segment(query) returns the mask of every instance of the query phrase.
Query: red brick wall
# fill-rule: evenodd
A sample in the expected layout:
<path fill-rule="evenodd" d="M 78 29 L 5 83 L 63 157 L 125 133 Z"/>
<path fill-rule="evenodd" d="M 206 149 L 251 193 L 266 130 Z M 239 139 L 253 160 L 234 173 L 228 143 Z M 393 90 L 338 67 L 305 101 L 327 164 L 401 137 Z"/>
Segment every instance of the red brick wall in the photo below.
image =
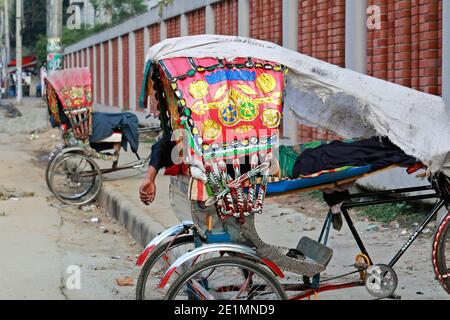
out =
<path fill-rule="evenodd" d="M 440 63 L 440 67 L 438 69 L 438 95 L 442 95 L 442 45 L 443 35 L 442 37 L 443 19 L 443 1 L 441 0 L 438 5 L 439 5 L 438 10 L 438 55 Z"/>
<path fill-rule="evenodd" d="M 226 0 L 220 2 L 213 5 L 213 7 L 215 14 L 215 33 L 221 35 L 238 35 L 238 10 L 237 12 L 238 4 L 238 0 Z"/>
<path fill-rule="evenodd" d="M 299 20 L 298 24 L 299 40 L 299 52 L 303 53 L 316 58 L 341 66 L 345 66 L 345 0 L 334 0 L 330 1 L 318 0 L 303 1 L 299 0 Z"/>
<path fill-rule="evenodd" d="M 155 24 L 149 27 L 150 44 L 151 46 L 159 42 L 160 40 L 160 28 L 159 24 Z M 156 113 L 158 112 L 157 107 L 157 101 L 153 94 L 150 101 L 150 112 L 152 113 Z"/>
<path fill-rule="evenodd" d="M 136 100 L 137 106 L 136 110 L 141 111 L 143 110 L 141 109 L 139 104 L 141 88 L 143 79 L 144 71 L 144 58 L 145 60 L 144 53 L 144 29 L 142 29 L 135 32 L 136 50 Z"/>
<path fill-rule="evenodd" d="M 369 0 L 369 5 L 379 5 L 381 10 L 381 30 L 368 30 L 368 74 L 386 80 L 432 94 L 441 94 L 440 86 L 442 54 L 441 50 L 442 28 L 442 0 L 403 0 L 395 1 Z"/>
<path fill-rule="evenodd" d="M 282 45 L 282 0 L 250 0 L 250 37 L 258 39 L 270 41 Z"/>
<path fill-rule="evenodd" d="M 104 101 L 101 102 L 105 104 L 105 105 L 109 105 L 109 58 L 108 53 L 109 55 L 109 50 L 108 41 L 104 42 L 103 43 L 103 82 L 102 87 L 104 87 Z"/>
<path fill-rule="evenodd" d="M 119 105 L 119 93 L 118 72 L 118 62 L 119 64 L 118 55 L 118 40 L 117 38 L 112 41 L 112 48 L 113 52 L 112 57 L 112 63 L 113 65 L 112 69 L 113 85 L 113 98 L 112 105 L 118 107 Z"/>
<path fill-rule="evenodd" d="M 318 0 L 312 0 L 306 1 L 300 0 L 298 5 L 299 9 L 298 24 L 299 52 L 340 66 L 345 66 L 345 0 L 334 0 L 330 1 Z M 298 140 L 302 143 L 320 140 L 336 140 L 340 138 L 328 131 L 314 128 L 298 124 Z"/>
<path fill-rule="evenodd" d="M 193 35 L 204 34 L 205 32 L 205 8 L 198 10 L 186 14 L 188 21 L 188 33 L 189 35 Z"/>
<path fill-rule="evenodd" d="M 160 25 L 158 24 L 154 24 L 149 27 L 150 45 L 153 45 L 159 42 L 160 42 Z"/>
<path fill-rule="evenodd" d="M 180 36 L 180 16 L 177 16 L 166 21 L 167 33 L 167 38 L 178 37 Z"/>
<path fill-rule="evenodd" d="M 92 81 L 94 81 L 93 75 L 94 73 L 94 64 L 93 53 L 94 47 L 90 47 L 88 48 L 89 52 L 89 67 L 92 77 Z M 93 101 L 95 101 L 96 97 L 95 98 L 96 94 L 94 90 L 93 91 Z"/>
<path fill-rule="evenodd" d="M 123 64 L 123 102 L 125 111 L 130 109 L 129 100 L 130 89 L 129 84 L 129 79 L 130 81 L 129 74 L 129 39 L 128 35 L 124 35 L 123 37 L 122 35 Z"/>

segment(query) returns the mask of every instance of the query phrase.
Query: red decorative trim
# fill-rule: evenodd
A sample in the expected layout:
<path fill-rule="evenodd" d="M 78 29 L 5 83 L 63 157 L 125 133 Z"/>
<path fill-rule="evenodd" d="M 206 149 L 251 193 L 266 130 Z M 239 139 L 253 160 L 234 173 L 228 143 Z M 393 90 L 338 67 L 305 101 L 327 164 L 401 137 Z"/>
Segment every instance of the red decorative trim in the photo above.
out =
<path fill-rule="evenodd" d="M 281 278 L 285 278 L 285 276 L 283 272 L 275 263 L 268 259 L 262 259 L 262 262 L 268 267 L 278 276 Z"/>
<path fill-rule="evenodd" d="M 439 272 L 438 268 L 437 255 L 437 250 L 438 244 L 442 235 L 442 233 L 445 228 L 450 222 L 450 213 L 447 213 L 447 215 L 440 225 L 439 225 L 432 248 L 432 261 L 434 270 L 437 277 L 443 287 L 446 291 L 446 292 L 450 294 L 450 289 L 445 283 L 443 275 Z"/>

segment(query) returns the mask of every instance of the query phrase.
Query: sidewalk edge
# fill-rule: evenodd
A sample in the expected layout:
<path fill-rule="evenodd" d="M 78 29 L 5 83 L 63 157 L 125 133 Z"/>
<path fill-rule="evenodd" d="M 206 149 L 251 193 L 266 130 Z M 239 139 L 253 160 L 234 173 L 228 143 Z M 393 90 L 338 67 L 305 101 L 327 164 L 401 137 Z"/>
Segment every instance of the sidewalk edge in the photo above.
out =
<path fill-rule="evenodd" d="M 124 227 L 125 227 L 134 239 L 137 242 L 143 246 L 146 246 L 153 238 L 166 229 L 161 224 L 157 222 L 142 210 L 133 205 L 130 201 L 123 197 L 120 193 L 105 185 L 103 185 L 98 200 L 102 208 L 103 208 Z"/>

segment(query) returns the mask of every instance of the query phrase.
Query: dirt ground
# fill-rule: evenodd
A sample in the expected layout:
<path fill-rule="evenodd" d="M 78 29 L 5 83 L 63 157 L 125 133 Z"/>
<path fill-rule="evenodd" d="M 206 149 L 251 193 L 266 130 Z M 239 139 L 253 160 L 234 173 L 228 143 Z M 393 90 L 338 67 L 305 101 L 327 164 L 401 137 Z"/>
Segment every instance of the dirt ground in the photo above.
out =
<path fill-rule="evenodd" d="M 52 197 L 45 184 L 44 173 L 47 154 L 59 138 L 57 130 L 52 130 L 44 133 L 31 134 L 0 134 L 0 185 L 13 193 L 6 195 L 0 203 L 0 250 L 2 254 L 0 261 L 0 282 L 2 286 L 0 293 L 0 299 L 135 299 L 135 281 L 140 270 L 134 266 L 140 248 L 124 229 L 100 209 L 95 206 L 87 206 L 84 210 L 62 205 Z M 116 280 L 122 280 L 127 277 L 133 278 L 133 284 L 129 286 L 119 286 Z M 80 287 L 71 282 L 76 272 L 80 270 Z"/>
<path fill-rule="evenodd" d="M 304 236 L 317 240 L 328 212 L 327 208 L 317 200 L 312 199 L 301 201 L 281 197 L 267 200 L 263 215 L 256 217 L 257 229 L 263 239 L 268 243 L 282 245 L 288 248 L 295 248 L 299 240 Z M 404 299 L 410 300 L 421 299 L 446 299 L 450 298 L 435 279 L 431 261 L 431 247 L 432 233 L 425 235 L 421 235 L 396 265 L 395 268 L 399 281 L 396 293 Z M 352 219 L 374 263 L 388 264 L 395 254 L 403 245 L 414 229 L 408 229 L 406 234 L 402 234 L 403 230 L 370 221 L 351 212 Z M 344 226 L 341 231 L 331 230 L 328 246 L 333 249 L 334 255 L 323 276 L 324 279 L 354 271 L 353 265 L 356 255 L 360 253 L 356 243 L 344 221 Z M 327 292 L 320 295 L 321 299 L 347 299 L 351 300 L 374 299 L 367 293 L 365 287 Z M 347 280 L 357 280 L 357 275 L 340 278 L 341 282 Z M 369 231 L 375 225 L 379 228 L 375 231 Z"/>
<path fill-rule="evenodd" d="M 24 191 L 36 191 L 36 196 L 46 198 L 42 203 L 51 211 L 57 225 L 55 243 L 52 249 L 58 254 L 57 261 L 61 267 L 56 269 L 59 284 L 63 283 L 65 267 L 74 264 L 81 266 L 85 285 L 81 291 L 66 291 L 61 285 L 57 292 L 61 298 L 78 299 L 134 299 L 134 287 L 118 287 L 115 280 L 122 277 L 130 277 L 136 280 L 139 270 L 133 265 L 139 248 L 124 230 L 96 207 L 90 213 L 59 205 L 46 190 L 43 174 L 48 154 L 59 141 L 59 131 L 49 130 L 33 136 L 27 135 L 8 137 L 3 136 L 0 140 L 0 152 L 5 152 L 13 146 L 19 150 L 20 158 L 25 154 L 29 155 L 27 171 L 23 173 L 20 166 L 11 159 L 6 167 L 3 163 L 0 175 L 8 172 L 8 177 L 16 177 L 26 181 L 27 174 L 40 181 Z M 295 248 L 300 238 L 306 236 L 317 239 L 328 210 L 321 200 L 300 195 L 268 199 L 263 215 L 256 217 L 258 231 L 263 239 L 269 243 Z M 432 232 L 419 237 L 415 243 L 395 267 L 399 280 L 397 292 L 404 299 L 450 299 L 434 278 L 431 262 L 431 242 Z M 374 222 L 352 213 L 356 228 L 360 233 L 373 260 L 377 263 L 388 263 L 395 253 L 407 239 L 412 230 L 408 228 L 405 234 L 402 229 Z M 334 251 L 334 256 L 323 277 L 328 277 L 353 271 L 352 264 L 359 251 L 348 229 L 345 225 L 341 232 L 332 231 L 329 244 Z M 323 299 L 348 299 L 352 300 L 371 299 L 365 287 L 329 292 L 319 295 Z M 100 218 L 100 223 L 92 223 L 91 218 Z M 25 294 L 23 298 L 33 298 L 37 295 Z M 167 199 L 158 198 L 157 201 L 167 203 Z M 375 231 L 368 231 L 375 225 L 379 228 Z M 22 297 L 12 292 L 9 297 Z M 167 216 L 173 220 L 172 213 L 166 212 Z M 343 280 L 355 279 L 346 276 Z M 20 283 L 20 278 L 14 283 Z"/>

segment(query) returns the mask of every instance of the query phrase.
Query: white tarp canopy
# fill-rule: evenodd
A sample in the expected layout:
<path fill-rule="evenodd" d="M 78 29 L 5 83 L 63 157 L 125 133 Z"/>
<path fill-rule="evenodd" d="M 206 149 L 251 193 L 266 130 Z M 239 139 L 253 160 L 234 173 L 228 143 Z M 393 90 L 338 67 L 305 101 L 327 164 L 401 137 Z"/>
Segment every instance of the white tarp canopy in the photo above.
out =
<path fill-rule="evenodd" d="M 243 37 L 212 35 L 199 35 L 165 40 L 149 49 L 146 62 L 175 57 L 192 57 L 196 58 L 213 57 L 231 60 L 238 57 L 252 57 L 283 64 L 289 68 L 284 111 L 291 109 L 301 121 L 312 126 L 329 129 L 346 138 L 353 138 L 375 136 L 386 136 L 406 153 L 419 159 L 430 167 L 432 172 L 442 170 L 450 177 L 450 114 L 441 97 L 424 93 L 336 66 L 268 42 Z"/>

